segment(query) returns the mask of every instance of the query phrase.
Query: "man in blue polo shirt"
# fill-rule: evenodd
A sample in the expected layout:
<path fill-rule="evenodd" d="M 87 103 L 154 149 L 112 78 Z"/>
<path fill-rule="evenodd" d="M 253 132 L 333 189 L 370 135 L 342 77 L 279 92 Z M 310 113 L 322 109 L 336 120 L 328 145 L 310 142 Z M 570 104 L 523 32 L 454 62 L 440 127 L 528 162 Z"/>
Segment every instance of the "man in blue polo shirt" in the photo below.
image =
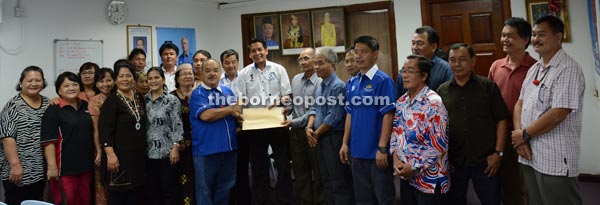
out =
<path fill-rule="evenodd" d="M 393 172 L 391 166 L 391 159 L 388 155 L 388 150 L 393 118 L 395 109 L 393 103 L 395 99 L 394 84 L 391 78 L 377 67 L 376 63 L 379 47 L 377 40 L 370 36 L 361 36 L 354 41 L 355 53 L 355 63 L 360 72 L 347 83 L 346 94 L 346 119 L 342 146 L 340 150 L 340 158 L 344 164 L 350 162 L 353 178 L 355 198 L 357 204 L 393 204 L 395 197 L 395 188 L 393 182 Z"/>
<path fill-rule="evenodd" d="M 192 126 L 192 149 L 195 172 L 196 199 L 198 204 L 229 204 L 229 197 L 230 191 L 234 184 L 236 177 L 237 150 L 236 123 L 242 122 L 241 110 L 241 106 L 236 103 L 234 93 L 226 86 L 219 86 L 220 72 L 220 65 L 215 59 L 209 59 L 203 63 L 202 69 L 203 83 L 193 91 L 190 100 L 190 118 Z"/>

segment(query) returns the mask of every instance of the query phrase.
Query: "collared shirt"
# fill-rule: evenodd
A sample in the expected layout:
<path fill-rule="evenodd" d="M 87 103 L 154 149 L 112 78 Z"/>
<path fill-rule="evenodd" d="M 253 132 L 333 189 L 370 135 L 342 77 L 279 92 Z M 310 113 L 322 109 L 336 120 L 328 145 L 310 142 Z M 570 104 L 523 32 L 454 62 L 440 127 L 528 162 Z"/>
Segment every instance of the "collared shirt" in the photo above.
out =
<path fill-rule="evenodd" d="M 376 64 L 364 74 L 360 73 L 347 84 L 345 108 L 346 112 L 351 115 L 350 146 L 351 156 L 355 158 L 370 159 L 375 158 L 381 133 L 382 124 L 384 115 L 391 110 L 395 109 L 394 104 L 395 99 L 394 84 L 391 78 L 385 73 L 377 68 Z"/>
<path fill-rule="evenodd" d="M 307 123 L 310 109 L 311 105 L 307 104 L 307 99 L 315 96 L 316 86 L 322 82 L 321 78 L 317 77 L 316 72 L 308 78 L 305 77 L 305 73 L 300 73 L 293 77 L 291 85 L 292 87 L 292 99 L 297 98 L 302 98 L 302 101 L 295 101 L 300 103 L 296 103 L 292 101 L 293 105 L 292 120 L 292 128 L 298 128 L 305 127 Z"/>
<path fill-rule="evenodd" d="M 164 71 L 165 79 L 165 84 L 167 87 L 167 93 L 171 92 L 175 90 L 176 90 L 175 84 L 176 80 L 175 78 L 175 74 L 177 70 L 177 67 L 175 67 L 172 73 L 168 73 L 164 67 L 162 67 L 163 71 Z"/>
<path fill-rule="evenodd" d="M 291 94 L 291 88 L 289 79 L 285 68 L 279 64 L 268 61 L 267 60 L 265 67 L 262 71 L 257 67 L 255 63 L 248 65 L 239 72 L 238 78 L 232 83 L 231 87 L 237 97 L 242 97 L 249 101 L 247 107 L 264 107 L 269 105 L 276 100 L 283 96 Z M 258 104 L 253 104 L 251 98 L 257 98 L 260 100 Z"/>
<path fill-rule="evenodd" d="M 220 78 L 220 85 L 226 86 L 231 88 L 231 85 L 234 80 L 235 82 L 235 80 L 238 76 L 237 72 L 233 80 L 229 80 L 229 78 L 225 75 L 227 74 L 223 73 Z"/>
<path fill-rule="evenodd" d="M 433 90 L 436 91 L 441 84 L 453 78 L 453 74 L 451 70 L 450 65 L 444 60 L 434 55 L 435 56 L 431 59 L 432 65 L 430 72 L 429 82 L 428 86 Z M 403 83 L 401 74 L 400 70 L 397 78 L 396 85 L 396 98 L 398 98 L 408 91 L 403 87 Z"/>
<path fill-rule="evenodd" d="M 551 59 L 547 67 L 543 67 L 543 58 L 531 67 L 524 82 L 519 99 L 524 101 L 521 114 L 521 124 L 523 129 L 532 124 L 551 108 L 564 108 L 572 110 L 565 120 L 563 121 L 553 129 L 530 140 L 532 152 L 532 160 L 527 160 L 519 156 L 519 162 L 532 167 L 537 171 L 549 175 L 574 177 L 579 174 L 580 138 L 582 127 L 582 114 L 583 96 L 585 88 L 585 80 L 581 66 L 561 49 Z M 532 83 L 536 78 L 542 82 L 537 86 Z"/>
<path fill-rule="evenodd" d="M 420 173 L 409 179 L 409 184 L 424 193 L 433 194 L 438 180 L 441 187 L 441 193 L 447 193 L 450 187 L 448 165 L 448 157 L 447 153 L 448 145 L 448 119 L 447 112 L 440 96 L 432 90 L 425 86 L 419 92 L 411 102 L 408 92 L 401 96 L 396 103 L 396 108 L 390 142 L 390 152 L 395 152 L 397 157 L 402 161 L 409 164 L 414 168 L 420 169 Z"/>
<path fill-rule="evenodd" d="M 316 131 L 322 124 L 326 124 L 330 127 L 329 131 L 340 132 L 344 132 L 345 114 L 343 102 L 344 96 L 346 92 L 345 83 L 334 74 L 333 72 L 328 78 L 318 85 L 315 97 L 315 102 L 327 102 L 325 103 L 316 103 L 311 109 L 309 115 L 315 115 L 314 128 Z"/>
<path fill-rule="evenodd" d="M 521 89 L 524 80 L 530 67 L 538 61 L 536 60 L 527 53 L 523 59 L 519 67 L 518 67 L 513 70 L 509 67 L 509 61 L 508 56 L 502 59 L 496 60 L 491 66 L 488 78 L 495 82 L 498 86 L 502 94 L 504 100 L 508 108 L 509 112 L 511 116 L 514 111 L 514 107 L 518 99 Z M 508 127 L 513 128 L 512 118 L 509 119 Z"/>
<path fill-rule="evenodd" d="M 88 109 L 88 103 L 83 100 L 79 100 L 76 110 L 60 97 L 58 105 L 52 105 L 47 108 L 42 118 L 41 137 L 41 143 L 42 147 L 49 144 L 55 144 L 55 157 L 60 176 L 76 175 L 93 170 L 93 124 Z"/>
<path fill-rule="evenodd" d="M 184 53 L 182 53 L 178 58 L 178 64 L 176 65 L 182 65 L 180 64 L 188 63 L 193 65 L 193 56 L 188 52 Z"/>
<path fill-rule="evenodd" d="M 223 86 L 219 86 L 216 88 L 211 88 L 203 83 L 192 92 L 190 100 L 190 119 L 192 126 L 192 152 L 194 156 L 204 156 L 217 153 L 237 150 L 236 125 L 236 120 L 232 115 L 228 115 L 223 118 L 210 122 L 204 121 L 200 119 L 200 115 L 206 110 L 225 107 L 230 105 L 236 103 L 236 98 L 233 92 L 229 87 Z"/>
<path fill-rule="evenodd" d="M 495 153 L 495 149 L 497 136 L 497 123 L 508 118 L 509 114 L 499 89 L 495 83 L 488 79 L 473 73 L 470 78 L 463 87 L 457 84 L 455 79 L 445 82 L 439 87 L 438 91 L 448 112 L 449 120 L 449 159 L 451 164 L 456 167 L 473 166 L 483 162 L 488 155 Z"/>
<path fill-rule="evenodd" d="M 176 96 L 168 94 L 167 92 L 163 92 L 158 98 L 152 100 L 152 94 L 150 91 L 145 97 L 148 121 L 147 136 L 147 141 L 148 145 L 147 150 L 147 154 L 150 159 L 165 159 L 169 157 L 173 147 L 173 144 L 183 140 L 183 126 L 180 113 L 180 101 Z"/>
<path fill-rule="evenodd" d="M 8 101 L 0 114 L 0 140 L 10 137 L 15 139 L 17 152 L 19 160 L 23 169 L 23 174 L 21 179 L 22 185 L 28 185 L 46 179 L 46 175 L 44 165 L 45 164 L 42 147 L 40 146 L 41 132 L 41 119 L 46 109 L 49 105 L 49 100 L 46 96 L 41 96 L 41 106 L 36 109 L 32 107 L 24 101 L 20 94 L 17 95 Z M 3 181 L 7 181 L 10 173 L 10 168 L 8 160 L 5 154 L 4 146 L 0 146 L 0 173 Z"/>
<path fill-rule="evenodd" d="M 100 114 L 100 110 L 104 102 L 108 96 L 107 96 L 104 94 L 100 93 L 95 96 L 91 98 L 90 102 L 88 104 L 88 110 L 90 115 L 93 116 L 99 116 Z"/>

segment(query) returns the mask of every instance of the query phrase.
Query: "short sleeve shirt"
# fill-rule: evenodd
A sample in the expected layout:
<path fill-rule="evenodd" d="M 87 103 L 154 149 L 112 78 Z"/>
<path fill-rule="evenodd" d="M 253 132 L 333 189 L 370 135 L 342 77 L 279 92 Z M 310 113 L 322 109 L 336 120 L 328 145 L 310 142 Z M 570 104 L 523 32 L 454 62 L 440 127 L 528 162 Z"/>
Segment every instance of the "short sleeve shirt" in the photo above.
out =
<path fill-rule="evenodd" d="M 454 167 L 473 166 L 477 165 L 485 161 L 488 155 L 495 153 L 496 140 L 497 136 L 497 123 L 508 118 L 509 114 L 499 89 L 495 83 L 488 79 L 473 73 L 465 85 L 461 87 L 454 79 L 446 82 L 439 87 L 438 93 L 442 98 L 445 106 L 448 112 L 449 122 L 449 161 Z"/>
<path fill-rule="evenodd" d="M 44 96 L 42 98 L 41 106 L 36 109 L 27 104 L 22 97 L 18 94 L 7 102 L 0 115 L 0 140 L 9 137 L 14 138 L 16 142 L 18 157 L 23 169 L 22 184 L 27 185 L 46 179 L 46 174 L 44 168 L 45 163 L 41 143 L 41 119 L 45 111 L 49 104 L 49 99 Z M 10 169 L 9 163 L 4 150 L 4 146 L 0 146 L 0 173 L 3 181 L 8 180 Z"/>
<path fill-rule="evenodd" d="M 543 58 L 531 67 L 524 82 L 519 99 L 523 101 L 521 116 L 521 124 L 523 129 L 532 124 L 550 109 L 555 108 L 562 108 L 571 109 L 571 113 L 557 126 L 553 129 L 541 135 L 534 137 L 530 142 L 532 153 L 532 159 L 529 161 L 519 156 L 519 162 L 532 167 L 539 172 L 549 175 L 574 177 L 579 174 L 580 138 L 582 127 L 582 116 L 583 96 L 585 88 L 585 80 L 581 66 L 561 49 L 552 57 L 547 67 L 543 66 Z M 540 82 L 539 86 L 532 83 L 537 78 Z"/>
<path fill-rule="evenodd" d="M 383 116 L 387 113 L 395 109 L 394 104 L 395 94 L 393 80 L 385 73 L 379 69 L 375 64 L 371 69 L 364 74 L 360 73 L 348 83 L 345 106 L 346 113 L 351 114 L 350 147 L 351 157 L 365 159 L 375 159 L 382 128 Z"/>
<path fill-rule="evenodd" d="M 148 119 L 147 140 L 148 145 L 147 150 L 148 157 L 151 159 L 164 159 L 168 158 L 174 143 L 177 143 L 183 139 L 183 126 L 180 113 L 180 101 L 176 96 L 168 94 L 167 92 L 163 92 L 159 97 L 152 101 L 151 93 L 148 93 L 145 98 Z"/>
<path fill-rule="evenodd" d="M 78 108 L 76 109 L 69 105 L 59 97 L 59 105 L 52 105 L 47 108 L 42 119 L 42 130 L 41 145 L 55 144 L 56 154 L 56 162 L 60 176 L 76 175 L 93 170 L 93 125 L 88 109 L 88 102 L 81 100 L 78 104 Z"/>

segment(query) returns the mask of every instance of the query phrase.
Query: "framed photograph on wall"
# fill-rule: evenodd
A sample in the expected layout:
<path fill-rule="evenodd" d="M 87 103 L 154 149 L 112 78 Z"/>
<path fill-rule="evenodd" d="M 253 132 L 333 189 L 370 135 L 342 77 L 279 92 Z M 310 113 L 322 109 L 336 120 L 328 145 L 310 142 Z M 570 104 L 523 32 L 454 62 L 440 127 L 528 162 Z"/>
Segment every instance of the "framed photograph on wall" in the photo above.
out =
<path fill-rule="evenodd" d="M 550 4 L 548 0 L 526 0 L 527 20 L 528 18 L 529 23 L 533 25 L 537 19 L 543 16 L 550 15 L 558 17 L 563 21 L 565 28 L 564 36 L 563 38 L 563 42 L 571 42 L 571 35 L 569 23 L 568 14 L 567 0 L 561 0 L 557 2 L 559 3 L 554 3 Z"/>
<path fill-rule="evenodd" d="M 309 11 L 303 11 L 301 12 L 287 13 L 279 15 L 280 19 L 280 30 L 282 46 L 282 55 L 291 55 L 300 54 L 301 50 L 307 47 L 311 47 L 312 35 L 311 29 L 310 15 Z"/>
<path fill-rule="evenodd" d="M 196 35 L 195 28 L 187 28 L 165 27 L 156 27 L 157 41 L 157 48 L 159 48 L 165 43 L 171 43 L 178 47 L 177 66 L 185 63 L 189 63 L 193 65 L 193 56 L 196 51 Z M 158 61 L 158 65 L 162 64 L 160 53 L 157 53 Z"/>
<path fill-rule="evenodd" d="M 311 11 L 313 33 L 314 43 L 314 47 L 328 46 L 332 47 L 337 52 L 345 52 L 345 21 L 344 12 L 343 8 L 335 8 L 333 9 L 328 9 Z"/>
<path fill-rule="evenodd" d="M 127 56 L 134 48 L 138 48 L 144 50 L 146 54 L 146 69 L 152 67 L 153 58 L 152 41 L 152 26 L 134 25 L 127 25 Z"/>
<path fill-rule="evenodd" d="M 260 39 L 264 40 L 267 44 L 268 50 L 278 50 L 280 47 L 279 36 L 278 34 L 279 30 L 278 25 L 279 27 L 279 19 L 277 14 L 272 14 L 270 15 L 263 15 L 254 17 L 254 38 Z"/>

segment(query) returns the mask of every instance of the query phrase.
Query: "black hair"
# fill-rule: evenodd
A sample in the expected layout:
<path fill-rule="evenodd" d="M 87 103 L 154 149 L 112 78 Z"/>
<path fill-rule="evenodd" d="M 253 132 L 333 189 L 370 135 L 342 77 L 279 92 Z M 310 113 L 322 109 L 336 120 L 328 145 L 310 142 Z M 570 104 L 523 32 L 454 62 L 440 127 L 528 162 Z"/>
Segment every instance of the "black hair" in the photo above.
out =
<path fill-rule="evenodd" d="M 80 74 L 85 70 L 93 69 L 94 71 L 95 72 L 99 70 L 99 66 L 95 63 L 91 62 L 87 62 L 83 64 L 80 67 L 78 75 L 82 75 Z"/>
<path fill-rule="evenodd" d="M 129 61 L 125 59 L 118 59 L 118 61 L 117 59 L 113 65 L 113 71 L 116 71 L 116 67 L 121 64 L 130 64 L 133 68 L 133 66 L 130 61 Z"/>
<path fill-rule="evenodd" d="M 559 32 L 564 34 L 564 24 L 560 18 L 551 15 L 547 15 L 539 18 L 535 21 L 534 25 L 538 25 L 544 22 L 548 23 L 548 24 L 552 30 L 555 34 Z"/>
<path fill-rule="evenodd" d="M 161 76 L 162 80 L 166 82 L 165 80 L 166 80 L 164 72 L 162 68 L 158 67 L 151 67 L 146 73 L 146 75 L 148 78 L 150 73 L 155 71 L 158 72 L 159 76 Z M 163 91 L 168 91 L 168 88 L 165 82 L 163 85 Z M 137 83 L 137 80 L 136 81 Z"/>
<path fill-rule="evenodd" d="M 207 57 L 207 59 L 210 59 L 211 57 L 210 51 L 209 53 L 207 50 L 198 50 L 198 52 L 197 50 L 193 56 L 194 59 L 196 55 L 201 54 Z"/>
<path fill-rule="evenodd" d="M 27 66 L 22 72 L 19 79 L 19 83 L 17 83 L 16 87 L 16 91 L 20 91 L 19 92 L 23 89 L 20 86 L 24 79 L 26 74 L 29 72 L 38 72 L 40 73 L 42 77 L 43 85 L 42 89 L 46 88 L 47 87 L 47 83 L 45 79 L 43 71 L 40 67 L 36 66 Z"/>
<path fill-rule="evenodd" d="M 58 76 L 55 82 L 55 91 L 57 95 L 61 95 L 59 93 L 60 87 L 64 82 L 67 79 L 71 81 L 76 82 L 79 84 L 80 90 L 82 87 L 82 83 L 81 85 L 80 77 L 76 74 L 72 72 L 68 71 L 65 71 Z"/>
<path fill-rule="evenodd" d="M 358 43 L 363 43 L 367 45 L 372 51 L 378 51 L 379 49 L 379 44 L 377 40 L 374 37 L 370 36 L 361 36 L 357 38 L 354 41 L 353 45 L 355 45 Z"/>
<path fill-rule="evenodd" d="M 135 70 L 133 65 L 127 61 L 123 62 L 116 62 L 114 68 L 113 78 L 116 82 L 117 76 L 118 76 L 121 69 L 124 68 L 128 69 L 131 73 L 133 77 L 135 82 L 137 82 L 138 78 L 137 72 Z M 118 60 L 116 61 L 121 61 L 119 60 Z"/>
<path fill-rule="evenodd" d="M 468 45 L 464 43 L 456 43 L 452 45 L 451 45 L 449 49 L 448 54 L 451 50 L 455 50 L 461 48 L 466 48 L 468 51 L 470 58 L 476 57 L 475 56 L 475 54 L 473 48 Z"/>
<path fill-rule="evenodd" d="M 229 57 L 230 56 L 235 55 L 236 59 L 239 60 L 239 56 L 238 52 L 232 49 L 229 49 L 224 51 L 220 54 L 220 58 L 221 62 L 223 62 L 225 58 Z"/>
<path fill-rule="evenodd" d="M 428 37 L 427 40 L 429 44 L 437 44 L 436 49 L 439 48 L 439 42 L 440 38 L 439 35 L 435 29 L 429 26 L 422 26 L 424 27 L 420 27 L 415 30 L 415 33 L 420 34 L 426 33 Z"/>
<path fill-rule="evenodd" d="M 429 85 L 430 73 L 432 65 L 431 61 L 425 57 L 421 55 L 410 55 L 405 59 L 414 59 L 418 60 L 418 65 L 419 71 L 422 75 L 423 73 L 427 74 L 427 77 L 425 81 L 426 84 Z"/>
<path fill-rule="evenodd" d="M 174 44 L 170 42 L 167 42 L 163 43 L 159 49 L 159 55 L 162 56 L 163 52 L 167 49 L 171 49 L 175 50 L 177 57 L 179 54 L 179 48 Z"/>
<path fill-rule="evenodd" d="M 100 80 L 104 79 L 104 78 L 107 72 L 113 80 L 114 81 L 115 81 L 114 77 L 114 73 L 112 69 L 105 67 L 104 67 L 95 72 L 94 80 L 95 82 L 99 82 Z M 96 93 L 100 93 L 100 91 L 94 83 L 94 84 L 93 88 Z"/>
<path fill-rule="evenodd" d="M 132 62 L 135 57 L 136 56 L 140 54 L 144 55 L 144 57 L 147 57 L 145 51 L 141 49 L 137 48 L 134 48 L 130 53 L 127 59 Z"/>
<path fill-rule="evenodd" d="M 251 45 L 258 42 L 261 43 L 263 48 L 266 49 L 267 49 L 267 45 L 265 41 L 261 39 L 255 38 L 253 40 L 252 38 L 248 45 L 248 49 L 250 49 L 250 45 Z"/>
<path fill-rule="evenodd" d="M 529 47 L 532 30 L 532 29 L 531 25 L 525 20 L 522 18 L 517 17 L 513 17 L 508 19 L 504 22 L 504 26 L 509 26 L 513 28 L 517 29 L 517 32 L 520 37 L 527 40 L 527 43 L 525 47 L 525 48 Z"/>

